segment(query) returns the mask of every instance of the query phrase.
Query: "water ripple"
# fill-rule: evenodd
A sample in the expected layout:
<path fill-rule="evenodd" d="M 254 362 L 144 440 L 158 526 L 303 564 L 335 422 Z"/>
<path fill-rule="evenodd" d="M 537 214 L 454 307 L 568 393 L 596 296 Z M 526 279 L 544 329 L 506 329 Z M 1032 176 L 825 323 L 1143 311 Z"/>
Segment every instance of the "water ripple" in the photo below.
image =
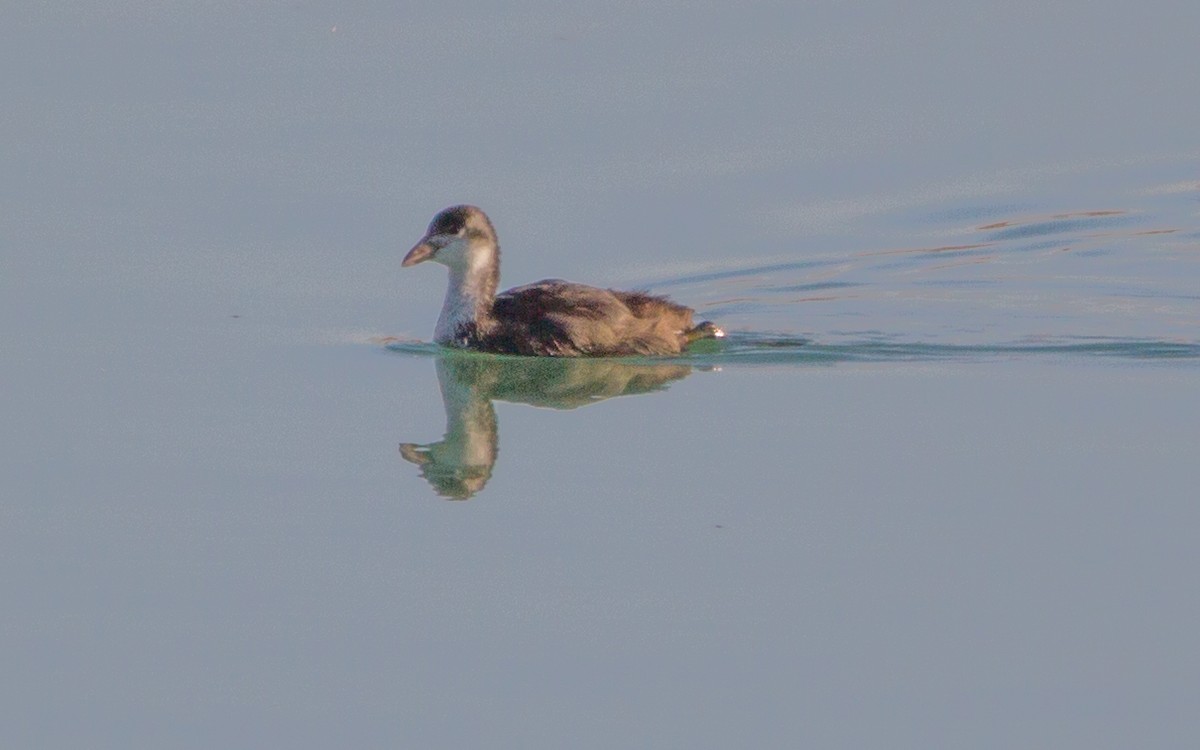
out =
<path fill-rule="evenodd" d="M 674 278 L 631 280 L 632 284 L 670 293 L 731 331 L 780 331 L 814 341 L 804 357 L 869 357 L 1078 354 L 1147 358 L 1191 358 L 1200 342 L 1200 219 L 1193 191 L 1162 191 L 1118 183 L 1110 205 L 1068 210 L 1048 204 L 1039 209 L 1028 202 L 998 201 L 995 206 L 919 206 L 888 217 L 884 227 L 860 227 L 858 248 L 843 239 L 833 244 L 803 238 L 795 240 L 793 255 Z M 908 348 L 871 348 L 840 332 L 876 331 L 896 340 L 925 342 Z M 1056 342 L 1052 344 L 1010 344 L 1025 341 Z M 749 358 L 768 356 L 759 352 L 743 354 Z M 1058 198 L 1067 203 L 1070 191 Z"/>
<path fill-rule="evenodd" d="M 871 362 L 954 361 L 964 362 L 1022 358 L 1098 358 L 1135 361 L 1148 360 L 1200 360 L 1200 343 L 1137 339 L 1088 339 L 1020 342 L 1000 344 L 948 344 L 863 338 L 835 343 L 823 343 L 806 338 L 780 334 L 733 332 L 723 339 L 700 342 L 683 355 L 672 357 L 646 357 L 620 358 L 621 362 L 686 364 L 705 368 L 732 365 L 760 365 Z M 394 353 L 415 356 L 434 356 L 474 357 L 505 361 L 530 360 L 531 358 L 464 352 L 421 341 L 392 341 L 385 348 Z M 594 362 L 615 360 L 584 360 Z"/>

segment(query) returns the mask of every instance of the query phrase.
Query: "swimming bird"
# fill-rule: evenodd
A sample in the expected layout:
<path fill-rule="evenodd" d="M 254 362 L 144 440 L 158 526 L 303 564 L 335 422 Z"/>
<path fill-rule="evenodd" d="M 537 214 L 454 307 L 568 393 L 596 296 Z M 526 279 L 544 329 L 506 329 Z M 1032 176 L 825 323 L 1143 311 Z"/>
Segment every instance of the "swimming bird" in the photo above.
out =
<path fill-rule="evenodd" d="M 712 322 L 692 323 L 693 310 L 657 295 L 604 289 L 551 278 L 498 293 L 500 248 L 493 224 L 483 211 L 469 204 L 446 208 L 433 218 L 424 237 L 403 257 L 402 266 L 407 267 L 430 260 L 449 267 L 449 285 L 434 334 L 436 344 L 493 353 L 557 357 L 655 355 L 678 354 L 695 340 L 725 336 Z"/>

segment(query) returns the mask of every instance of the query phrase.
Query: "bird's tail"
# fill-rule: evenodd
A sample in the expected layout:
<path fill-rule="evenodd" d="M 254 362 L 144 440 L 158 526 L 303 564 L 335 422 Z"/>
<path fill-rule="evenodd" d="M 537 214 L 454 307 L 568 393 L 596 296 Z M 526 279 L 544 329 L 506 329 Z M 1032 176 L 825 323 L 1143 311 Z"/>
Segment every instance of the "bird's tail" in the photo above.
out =
<path fill-rule="evenodd" d="M 721 338 L 726 335 L 723 330 L 710 321 L 703 321 L 684 333 L 687 343 L 690 344 L 701 339 L 716 338 Z"/>

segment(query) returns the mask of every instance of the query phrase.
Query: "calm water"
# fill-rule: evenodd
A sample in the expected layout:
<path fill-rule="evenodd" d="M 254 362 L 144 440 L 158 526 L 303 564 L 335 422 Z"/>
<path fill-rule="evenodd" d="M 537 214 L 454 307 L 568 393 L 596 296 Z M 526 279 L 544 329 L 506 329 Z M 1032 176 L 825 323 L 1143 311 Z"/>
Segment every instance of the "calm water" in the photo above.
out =
<path fill-rule="evenodd" d="M 1200 6 L 1162 1 L 1133 6 L 1073 3 L 976 9 L 952 3 L 715 7 L 615 3 L 577 11 L 539 2 L 366 9 L 311 2 L 277 7 L 30 4 L 3 23 L 0 135 L 0 409 L 6 446 L 0 462 L 0 696 L 4 747 L 1189 747 L 1200 734 L 1200 603 L 1192 592 L 1200 524 L 1200 79 L 1192 72 Z M 436 209 L 466 200 L 489 210 L 505 247 L 504 285 L 554 277 L 668 293 L 728 328 L 730 336 L 673 359 L 554 362 L 444 353 L 428 343 L 444 289 L 443 269 L 398 265 Z"/>

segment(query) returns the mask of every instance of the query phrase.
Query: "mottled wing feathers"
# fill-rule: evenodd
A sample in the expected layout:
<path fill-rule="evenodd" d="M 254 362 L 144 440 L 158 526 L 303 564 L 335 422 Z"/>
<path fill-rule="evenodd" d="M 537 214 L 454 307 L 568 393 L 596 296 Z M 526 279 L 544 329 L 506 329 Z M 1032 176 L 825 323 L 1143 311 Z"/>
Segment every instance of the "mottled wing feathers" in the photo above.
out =
<path fill-rule="evenodd" d="M 508 290 L 496 297 L 493 309 L 493 328 L 477 338 L 479 348 L 494 352 L 542 356 L 660 355 L 679 353 L 687 342 L 685 332 L 691 328 L 692 310 L 661 297 L 639 292 L 618 292 L 552 279 Z"/>

